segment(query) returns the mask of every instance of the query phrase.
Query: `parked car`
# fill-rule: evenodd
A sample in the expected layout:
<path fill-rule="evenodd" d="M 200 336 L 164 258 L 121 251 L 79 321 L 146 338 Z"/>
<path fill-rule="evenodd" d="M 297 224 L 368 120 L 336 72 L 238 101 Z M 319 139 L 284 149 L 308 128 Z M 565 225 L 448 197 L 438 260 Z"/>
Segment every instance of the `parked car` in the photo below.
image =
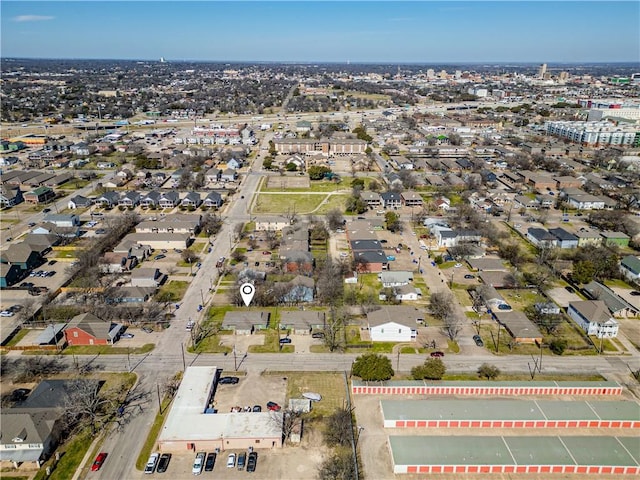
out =
<path fill-rule="evenodd" d="M 239 378 L 237 377 L 225 376 L 227 377 L 221 377 L 218 382 L 220 384 L 235 384 L 239 383 Z"/>
<path fill-rule="evenodd" d="M 635 290 L 630 292 L 630 295 L 635 296 L 640 296 L 640 291 L 635 291 Z"/>
<path fill-rule="evenodd" d="M 0 311 L 0 317 L 10 317 L 14 316 L 14 312 L 6 310 L 2 310 L 4 311 Z"/>
<path fill-rule="evenodd" d="M 247 454 L 244 452 L 242 452 L 238 455 L 237 460 L 237 466 L 238 470 L 244 470 L 244 469 L 246 462 Z"/>
<path fill-rule="evenodd" d="M 198 452 L 196 455 L 192 468 L 192 473 L 195 475 L 200 475 L 202 472 L 205 460 L 206 453 L 204 452 Z"/>
<path fill-rule="evenodd" d="M 51 209 L 49 208 L 44 208 L 42 211 L 42 213 L 47 213 L 51 212 Z"/>
<path fill-rule="evenodd" d="M 259 405 L 254 405 L 252 409 L 253 412 L 261 412 L 262 410 L 261 406 Z"/>
<path fill-rule="evenodd" d="M 565 289 L 567 292 L 571 293 L 575 293 L 575 290 L 570 286 L 566 286 Z"/>
<path fill-rule="evenodd" d="M 160 454 L 158 453 L 153 453 L 149 457 L 144 469 L 144 473 L 147 474 L 153 474 L 155 471 Z"/>
<path fill-rule="evenodd" d="M 160 260 L 166 258 L 166 256 L 162 254 L 161 254 L 154 256 L 154 260 Z"/>
<path fill-rule="evenodd" d="M 162 473 L 166 472 L 167 469 L 171 459 L 171 454 L 169 453 L 163 453 L 160 457 L 158 462 L 157 471 L 158 473 Z"/>
<path fill-rule="evenodd" d="M 134 338 L 134 334 L 129 333 L 125 333 L 121 335 L 122 338 L 126 338 L 129 339 Z"/>
<path fill-rule="evenodd" d="M 440 351 L 435 351 L 430 353 L 430 356 L 436 358 L 444 357 L 444 353 Z"/>
<path fill-rule="evenodd" d="M 148 327 L 142 327 L 141 330 L 146 333 L 153 333 L 153 329 L 152 329 Z"/>
<path fill-rule="evenodd" d="M 13 390 L 12 394 L 11 392 L 10 400 L 14 402 L 21 401 L 25 399 L 26 397 L 31 391 L 30 389 L 23 388 L 20 388 Z"/>
<path fill-rule="evenodd" d="M 457 263 L 453 266 L 456 268 L 458 268 L 462 267 L 462 264 L 461 263 Z"/>
<path fill-rule="evenodd" d="M 97 229 L 95 233 L 97 234 L 95 235 L 101 235 L 106 234 L 106 230 L 104 229 Z"/>
<path fill-rule="evenodd" d="M 268 410 L 273 411 L 280 411 L 281 409 L 281 408 L 277 403 L 270 401 L 268 403 L 267 401 L 267 406 Z"/>
<path fill-rule="evenodd" d="M 228 455 L 227 464 L 227 468 L 233 468 L 235 467 L 236 459 L 236 454 L 234 453 L 232 453 Z"/>
<path fill-rule="evenodd" d="M 484 345 L 482 338 L 481 339 L 480 335 L 474 335 L 473 338 L 474 341 L 477 346 L 481 347 L 485 346 Z"/>
<path fill-rule="evenodd" d="M 312 338 L 324 338 L 325 335 L 324 332 L 316 332 L 312 333 Z"/>
<path fill-rule="evenodd" d="M 246 471 L 249 472 L 255 472 L 257 464 L 257 460 L 258 456 L 257 452 L 250 452 L 248 456 L 247 463 Z"/>
<path fill-rule="evenodd" d="M 206 457 L 206 459 L 204 469 L 206 471 L 213 471 L 217 455 L 215 452 L 209 452 Z"/>
<path fill-rule="evenodd" d="M 104 462 L 107 456 L 107 453 L 103 452 L 102 452 L 97 455 L 97 456 L 94 461 L 91 468 L 91 471 L 97 471 L 100 469 Z"/>
<path fill-rule="evenodd" d="M 468 274 L 464 275 L 464 278 L 467 279 L 474 279 L 475 277 L 475 276 L 471 274 Z"/>
<path fill-rule="evenodd" d="M 282 344 L 288 344 L 292 343 L 292 342 L 291 338 L 286 337 L 284 338 L 280 338 L 279 343 Z"/>
<path fill-rule="evenodd" d="M 265 255 L 270 255 L 273 253 L 269 251 L 263 251 L 262 254 Z"/>

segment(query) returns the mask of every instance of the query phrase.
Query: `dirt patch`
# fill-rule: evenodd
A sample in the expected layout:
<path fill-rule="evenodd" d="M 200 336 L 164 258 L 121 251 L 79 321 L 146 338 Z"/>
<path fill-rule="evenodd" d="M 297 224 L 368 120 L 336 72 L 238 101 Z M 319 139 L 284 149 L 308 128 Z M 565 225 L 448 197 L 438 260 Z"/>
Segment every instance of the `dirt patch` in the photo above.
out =
<path fill-rule="evenodd" d="M 267 183 L 267 188 L 289 189 L 296 188 L 310 188 L 310 181 L 309 177 L 305 176 L 269 176 Z"/>

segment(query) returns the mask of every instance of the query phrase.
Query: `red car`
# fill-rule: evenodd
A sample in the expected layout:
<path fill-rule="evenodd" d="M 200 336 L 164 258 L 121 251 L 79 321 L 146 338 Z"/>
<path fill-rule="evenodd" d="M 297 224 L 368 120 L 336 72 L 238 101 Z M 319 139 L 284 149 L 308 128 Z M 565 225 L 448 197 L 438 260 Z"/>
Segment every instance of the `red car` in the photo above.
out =
<path fill-rule="evenodd" d="M 267 406 L 268 410 L 275 411 L 280 411 L 281 409 L 281 408 L 277 403 L 270 401 L 271 402 L 267 402 Z"/>
<path fill-rule="evenodd" d="M 97 455 L 97 456 L 95 460 L 92 465 L 91 470 L 94 471 L 98 471 L 101 467 L 105 460 L 107 456 L 107 453 L 103 452 L 102 452 Z"/>
<path fill-rule="evenodd" d="M 270 255 L 273 253 L 269 251 L 263 251 L 262 254 L 265 255 Z"/>
<path fill-rule="evenodd" d="M 444 357 L 444 353 L 440 351 L 435 351 L 430 353 L 430 356 L 433 357 L 439 358 L 440 357 Z"/>

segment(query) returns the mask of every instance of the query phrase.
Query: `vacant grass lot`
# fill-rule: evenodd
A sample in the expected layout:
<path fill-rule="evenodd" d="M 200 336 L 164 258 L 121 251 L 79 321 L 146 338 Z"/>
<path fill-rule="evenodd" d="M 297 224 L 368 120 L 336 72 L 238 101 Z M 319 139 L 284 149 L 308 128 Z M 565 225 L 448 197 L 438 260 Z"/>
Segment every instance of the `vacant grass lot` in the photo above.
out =
<path fill-rule="evenodd" d="M 250 345 L 248 351 L 251 353 L 293 353 L 295 349 L 294 345 L 288 344 L 284 344 L 280 350 L 278 333 L 275 329 L 267 329 L 259 332 L 256 334 L 261 334 L 265 336 L 264 343 L 261 345 Z"/>
<path fill-rule="evenodd" d="M 258 214 L 286 213 L 287 211 L 294 212 L 301 214 L 309 213 L 313 211 L 325 200 L 326 196 L 321 194 L 307 194 L 301 193 L 299 194 L 259 194 L 254 204 L 253 213 Z"/>
<path fill-rule="evenodd" d="M 318 417 L 327 416 L 331 414 L 337 409 L 343 406 L 345 401 L 346 395 L 344 379 L 344 375 L 336 372 L 285 372 L 288 380 L 286 401 L 292 398 L 302 398 L 302 394 L 309 392 L 318 393 L 322 396 L 322 400 L 318 402 L 314 402 L 310 414 L 311 417 Z M 283 372 L 278 372 L 279 377 Z"/>
<path fill-rule="evenodd" d="M 178 302 L 182 299 L 190 283 L 186 281 L 171 280 L 160 288 L 156 294 L 156 298 L 163 298 L 164 301 Z"/>
<path fill-rule="evenodd" d="M 344 213 L 346 203 L 347 195 L 332 195 L 327 197 L 326 201 L 319 206 L 316 211 L 313 212 L 314 214 L 321 215 L 325 214 L 332 210 L 337 209 Z"/>
<path fill-rule="evenodd" d="M 278 181 L 276 180 L 273 187 L 265 187 L 260 190 L 262 192 L 280 192 L 284 191 L 289 192 L 334 192 L 340 190 L 349 189 L 350 179 L 344 179 L 338 183 L 326 181 L 311 181 L 309 188 L 290 188 L 277 186 Z"/>

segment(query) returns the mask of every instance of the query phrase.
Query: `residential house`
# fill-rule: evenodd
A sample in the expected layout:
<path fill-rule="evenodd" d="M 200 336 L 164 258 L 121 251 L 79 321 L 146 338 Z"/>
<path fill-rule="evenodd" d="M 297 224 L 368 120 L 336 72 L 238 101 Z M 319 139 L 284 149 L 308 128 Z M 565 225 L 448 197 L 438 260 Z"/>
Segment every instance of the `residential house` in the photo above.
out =
<path fill-rule="evenodd" d="M 80 225 L 80 216 L 73 214 L 49 214 L 44 217 L 44 221 L 52 224 L 59 228 L 71 228 L 76 227 Z"/>
<path fill-rule="evenodd" d="M 377 251 L 354 251 L 354 260 L 356 264 L 356 270 L 360 273 L 378 273 L 388 269 L 389 261 L 386 255 L 381 249 Z"/>
<path fill-rule="evenodd" d="M 488 311 L 510 311 L 511 307 L 497 291 L 495 288 L 489 285 L 484 285 L 477 288 L 476 291 Z"/>
<path fill-rule="evenodd" d="M 556 239 L 556 243 L 555 246 L 562 249 L 568 249 L 577 248 L 578 244 L 578 237 L 575 235 L 559 227 L 560 228 L 553 228 L 549 229 L 549 233 L 553 235 Z"/>
<path fill-rule="evenodd" d="M 394 287 L 398 287 L 410 284 L 413 280 L 414 276 L 413 272 L 405 271 L 385 271 L 378 274 L 378 278 L 381 282 L 384 288 Z"/>
<path fill-rule="evenodd" d="M 167 192 L 162 192 L 157 205 L 161 208 L 175 208 L 178 204 L 180 200 L 179 195 L 177 191 L 172 190 Z"/>
<path fill-rule="evenodd" d="M 360 193 L 360 198 L 366 203 L 369 208 L 376 208 L 382 206 L 382 200 L 379 193 L 370 191 L 364 191 Z"/>
<path fill-rule="evenodd" d="M 86 208 L 90 207 L 93 203 L 91 199 L 78 195 L 71 198 L 68 202 L 68 208 L 71 209 Z"/>
<path fill-rule="evenodd" d="M 51 202 L 55 197 L 55 192 L 50 188 L 45 186 L 41 186 L 23 195 L 25 202 L 36 205 Z"/>
<path fill-rule="evenodd" d="M 221 169 L 215 168 L 210 168 L 205 174 L 205 178 L 208 183 L 213 183 L 218 182 L 221 180 L 221 176 L 223 172 Z"/>
<path fill-rule="evenodd" d="M 514 197 L 514 203 L 517 208 L 537 208 L 541 205 L 537 197 L 532 198 L 528 196 L 524 195 L 518 195 Z"/>
<path fill-rule="evenodd" d="M 220 208 L 223 203 L 222 196 L 218 192 L 212 191 L 206 196 L 203 202 L 203 206 L 210 208 Z"/>
<path fill-rule="evenodd" d="M 40 254 L 32 249 L 26 242 L 21 242 L 16 244 L 11 244 L 7 249 L 0 253 L 0 263 L 17 266 L 22 270 L 31 270 L 42 264 L 42 258 Z"/>
<path fill-rule="evenodd" d="M 425 316 L 423 312 L 413 307 L 403 306 L 387 306 L 371 312 L 367 313 L 367 324 L 372 342 L 381 341 L 410 342 L 416 339 L 418 326 L 424 324 Z"/>
<path fill-rule="evenodd" d="M 567 196 L 566 200 L 570 208 L 574 208 L 580 210 L 590 210 L 603 209 L 605 208 L 605 204 L 604 200 L 600 197 L 589 194 L 571 194 Z"/>
<path fill-rule="evenodd" d="M 220 177 L 220 180 L 224 182 L 233 182 L 237 180 L 238 179 L 238 175 L 237 171 L 233 169 L 228 168 L 223 171 L 223 172 Z"/>
<path fill-rule="evenodd" d="M 156 290 L 156 287 L 145 287 L 123 286 L 110 293 L 106 299 L 107 303 L 143 303 L 147 301 L 152 297 Z"/>
<path fill-rule="evenodd" d="M 122 195 L 118 202 L 118 205 L 121 206 L 132 209 L 133 208 L 140 204 L 141 194 L 135 191 L 128 191 Z"/>
<path fill-rule="evenodd" d="M 462 229 L 454 230 L 443 228 L 435 228 L 435 235 L 439 248 L 445 247 L 447 248 L 456 246 L 465 243 L 477 244 L 481 241 L 482 237 L 479 231 Z"/>
<path fill-rule="evenodd" d="M 7 208 L 12 207 L 24 201 L 22 193 L 19 187 L 12 188 L 4 185 L 0 185 L 0 208 Z"/>
<path fill-rule="evenodd" d="M 161 233 L 134 233 L 126 235 L 118 246 L 114 247 L 114 251 L 129 251 L 135 245 L 147 246 L 154 249 L 183 249 L 188 247 L 192 241 L 189 233 Z"/>
<path fill-rule="evenodd" d="M 131 276 L 130 278 L 131 286 L 138 287 L 151 287 L 158 288 L 166 279 L 166 275 L 160 272 L 159 268 L 138 268 L 131 271 Z"/>
<path fill-rule="evenodd" d="M 118 339 L 122 329 L 122 325 L 103 320 L 90 313 L 82 313 L 72 318 L 64 331 L 66 341 L 70 345 L 111 345 Z"/>
<path fill-rule="evenodd" d="M 392 294 L 396 301 L 400 302 L 405 301 L 415 301 L 421 298 L 422 294 L 421 290 L 411 285 L 402 285 L 404 286 L 392 287 Z M 387 295 L 383 290 L 379 295 L 379 300 L 387 300 Z"/>
<path fill-rule="evenodd" d="M 630 237 L 622 232 L 604 231 L 600 233 L 603 239 L 603 243 L 606 245 L 617 245 L 622 247 L 626 247 L 629 245 Z"/>
<path fill-rule="evenodd" d="M 583 230 L 582 228 L 575 233 L 578 238 L 578 247 L 582 247 L 587 245 L 591 245 L 598 246 L 602 244 L 603 238 L 598 231 L 594 231 L 584 228 Z"/>
<path fill-rule="evenodd" d="M 70 150 L 72 154 L 79 156 L 87 156 L 91 154 L 96 148 L 91 146 L 84 142 L 79 142 L 70 146 Z"/>
<path fill-rule="evenodd" d="M 483 284 L 491 286 L 495 288 L 513 288 L 517 287 L 517 281 L 513 274 L 509 271 L 501 270 L 491 270 L 487 271 L 482 271 L 478 273 L 478 278 L 481 280 Z"/>
<path fill-rule="evenodd" d="M 142 197 L 140 201 L 140 205 L 144 208 L 158 208 L 160 199 L 162 196 L 162 192 L 155 190 L 149 192 L 143 197 Z"/>
<path fill-rule="evenodd" d="M 309 274 L 313 271 L 314 265 L 314 259 L 310 251 L 302 250 L 284 250 L 280 249 L 280 257 L 284 263 L 284 270 L 288 273 L 300 273 Z"/>
<path fill-rule="evenodd" d="M 23 278 L 25 273 L 19 266 L 14 264 L 0 263 L 0 288 L 6 288 L 12 286 Z"/>
<path fill-rule="evenodd" d="M 114 191 L 107 191 L 100 196 L 95 199 L 94 204 L 100 207 L 109 209 L 114 207 L 118 204 L 120 197 L 119 193 Z"/>
<path fill-rule="evenodd" d="M 447 211 L 451 209 L 451 202 L 449 198 L 445 197 L 438 197 L 434 202 L 434 204 L 438 210 Z"/>
<path fill-rule="evenodd" d="M 129 271 L 137 265 L 137 259 L 134 257 L 132 258 L 120 252 L 105 252 L 99 261 L 99 269 L 102 273 L 115 274 L 122 273 L 126 271 Z"/>
<path fill-rule="evenodd" d="M 529 241 L 533 244 L 538 247 L 552 247 L 557 246 L 557 238 L 552 234 L 546 230 L 541 228 L 536 228 L 532 227 L 528 228 L 526 236 Z"/>
<path fill-rule="evenodd" d="M 289 304 L 296 305 L 300 303 L 308 303 L 313 302 L 314 298 L 315 284 L 313 278 L 301 275 L 297 275 L 294 279 L 287 283 L 287 291 L 283 297 L 283 301 Z"/>
<path fill-rule="evenodd" d="M 596 281 L 592 281 L 584 286 L 583 290 L 590 299 L 604 301 L 612 316 L 618 318 L 637 317 L 639 310 L 617 294 L 607 286 Z"/>
<path fill-rule="evenodd" d="M 293 310 L 291 311 L 282 311 L 280 314 L 280 324 L 279 328 L 282 330 L 290 330 L 292 334 L 299 335 L 303 335 L 311 333 L 313 331 L 324 331 L 326 324 L 326 313 L 322 311 L 304 310 Z"/>
<path fill-rule="evenodd" d="M 543 335 L 534 323 L 530 321 L 524 313 L 519 311 L 510 311 L 492 310 L 492 315 L 495 320 L 504 327 L 516 343 L 541 344 L 543 339 Z"/>
<path fill-rule="evenodd" d="M 569 302 L 567 313 L 588 335 L 594 335 L 598 338 L 615 338 L 618 333 L 618 323 L 612 316 L 604 301 L 598 300 L 581 301 Z"/>
<path fill-rule="evenodd" d="M 561 190 L 567 188 L 581 188 L 584 182 L 580 179 L 572 176 L 557 176 L 553 178 L 556 182 L 556 189 Z"/>
<path fill-rule="evenodd" d="M 635 256 L 631 255 L 627 255 L 621 260 L 620 267 L 620 271 L 623 276 L 628 280 L 634 282 L 640 282 L 640 257 Z"/>
<path fill-rule="evenodd" d="M 407 191 L 405 192 L 401 192 L 400 197 L 401 195 L 401 202 L 404 206 L 411 207 L 423 207 L 423 198 L 419 193 L 411 191 Z"/>
<path fill-rule="evenodd" d="M 257 311 L 239 310 L 226 312 L 221 326 L 222 330 L 232 330 L 237 335 L 248 335 L 257 330 L 263 330 L 268 328 L 270 319 L 270 312 L 266 311 Z"/>
<path fill-rule="evenodd" d="M 231 169 L 236 170 L 242 168 L 243 164 L 241 160 L 234 158 L 232 158 L 226 163 L 227 169 Z"/>
<path fill-rule="evenodd" d="M 182 200 L 180 204 L 183 207 L 191 208 L 195 208 L 199 207 L 202 202 L 201 198 L 199 193 L 195 192 L 188 192 Z"/>
<path fill-rule="evenodd" d="M 539 208 L 548 209 L 552 208 L 554 204 L 556 201 L 555 197 L 550 195 L 536 195 L 535 198 Z"/>

